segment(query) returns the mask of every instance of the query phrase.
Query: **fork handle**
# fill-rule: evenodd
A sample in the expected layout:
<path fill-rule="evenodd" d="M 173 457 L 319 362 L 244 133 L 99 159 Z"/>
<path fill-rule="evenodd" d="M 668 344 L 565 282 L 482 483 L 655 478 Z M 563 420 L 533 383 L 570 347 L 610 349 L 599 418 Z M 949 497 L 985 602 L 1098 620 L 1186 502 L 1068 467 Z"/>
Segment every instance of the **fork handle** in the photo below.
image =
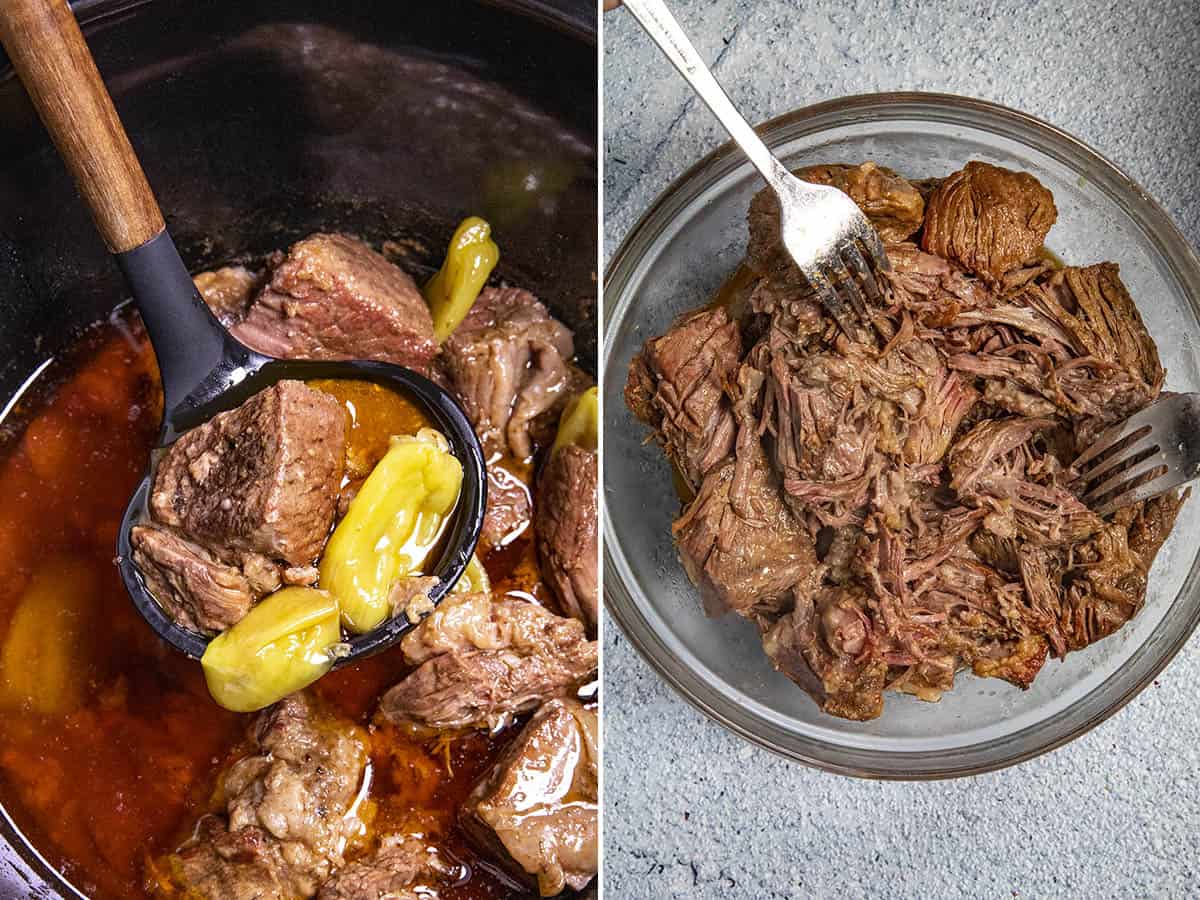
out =
<path fill-rule="evenodd" d="M 726 130 L 772 187 L 779 191 L 790 173 L 768 148 L 751 126 L 738 111 L 662 0 L 624 0 L 624 5 L 718 119 Z"/>

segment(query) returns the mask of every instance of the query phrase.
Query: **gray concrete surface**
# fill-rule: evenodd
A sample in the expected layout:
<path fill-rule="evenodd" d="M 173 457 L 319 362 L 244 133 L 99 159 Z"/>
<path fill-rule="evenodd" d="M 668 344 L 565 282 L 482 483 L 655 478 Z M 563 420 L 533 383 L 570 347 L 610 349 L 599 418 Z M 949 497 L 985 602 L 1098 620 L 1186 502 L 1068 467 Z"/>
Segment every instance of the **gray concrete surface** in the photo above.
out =
<path fill-rule="evenodd" d="M 1155 684 L 1115 717 L 1065 748 L 1013 769 L 967 780 L 916 785 L 863 782 L 811 771 L 754 748 L 709 721 L 662 684 L 610 622 L 605 638 L 606 744 L 605 897 L 614 898 L 892 897 L 899 898 L 1200 897 L 1200 708 L 1200 637 L 1194 638 Z M 897 89 L 937 90 L 974 95 L 1026 110 L 1081 137 L 1124 168 L 1167 208 L 1193 244 L 1200 244 L 1200 8 L 1196 0 L 1149 3 L 964 3 L 864 0 L 801 2 L 675 0 L 676 14 L 748 117 L 758 121 L 809 103 L 852 93 Z M 611 252 L 661 189 L 725 137 L 626 13 L 605 16 L 605 248 Z"/>

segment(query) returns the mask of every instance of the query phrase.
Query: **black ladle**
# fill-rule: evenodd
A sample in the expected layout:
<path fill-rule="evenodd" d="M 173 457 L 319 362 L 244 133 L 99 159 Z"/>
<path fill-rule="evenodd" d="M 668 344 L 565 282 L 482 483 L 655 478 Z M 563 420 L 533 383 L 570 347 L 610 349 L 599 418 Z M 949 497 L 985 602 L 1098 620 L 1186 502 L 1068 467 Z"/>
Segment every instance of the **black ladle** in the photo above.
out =
<path fill-rule="evenodd" d="M 481 447 L 468 419 L 448 393 L 422 375 L 401 366 L 375 361 L 277 360 L 244 347 L 220 325 L 198 293 L 167 230 L 160 211 L 66 0 L 0 0 L 0 39 L 92 213 L 98 229 L 126 277 L 158 361 L 164 396 L 164 419 L 157 443 L 160 449 L 219 412 L 231 409 L 282 379 L 361 379 L 392 388 L 417 402 L 447 440 L 464 469 L 462 492 L 434 573 L 439 580 L 428 596 L 436 605 L 464 573 L 480 535 L 486 499 L 486 470 Z M 152 466 L 135 491 L 123 516 L 118 541 L 118 567 L 136 609 L 165 641 L 191 657 L 200 658 L 209 638 L 176 624 L 151 594 L 131 556 L 130 529 L 146 517 Z M 378 652 L 398 641 L 412 626 L 405 616 L 395 616 L 369 633 L 354 637 L 337 665 Z"/>

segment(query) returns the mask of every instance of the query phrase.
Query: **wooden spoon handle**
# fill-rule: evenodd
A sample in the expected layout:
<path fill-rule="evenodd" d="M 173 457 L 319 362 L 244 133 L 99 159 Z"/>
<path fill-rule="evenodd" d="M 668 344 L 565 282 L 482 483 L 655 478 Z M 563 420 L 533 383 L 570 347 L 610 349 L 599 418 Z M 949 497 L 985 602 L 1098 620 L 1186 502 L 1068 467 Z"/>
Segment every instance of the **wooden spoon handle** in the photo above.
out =
<path fill-rule="evenodd" d="M 101 234 L 112 253 L 122 253 L 140 246 L 164 230 L 163 217 L 79 28 L 65 0 L 0 0 L 0 39 L 89 208 Z"/>

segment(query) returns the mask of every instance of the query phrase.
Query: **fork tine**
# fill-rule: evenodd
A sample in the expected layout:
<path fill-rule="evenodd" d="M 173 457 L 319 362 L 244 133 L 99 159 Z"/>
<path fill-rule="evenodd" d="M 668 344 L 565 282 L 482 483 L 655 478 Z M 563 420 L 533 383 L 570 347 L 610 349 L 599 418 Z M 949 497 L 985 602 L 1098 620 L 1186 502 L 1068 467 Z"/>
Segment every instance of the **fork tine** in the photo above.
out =
<path fill-rule="evenodd" d="M 876 306 L 882 306 L 884 301 L 881 291 L 873 273 L 856 245 L 850 244 L 842 252 L 843 259 L 853 275 L 857 276 L 869 298 L 870 302 Z"/>
<path fill-rule="evenodd" d="M 1080 477 L 1091 479 L 1110 468 L 1114 459 L 1118 461 L 1128 459 L 1135 447 L 1142 445 L 1142 449 L 1147 449 L 1150 445 L 1144 442 L 1153 436 L 1152 426 L 1148 423 L 1138 421 L 1137 415 L 1105 431 L 1072 463 L 1072 467 L 1081 472 Z M 1131 438 L 1135 439 L 1132 444 L 1124 448 L 1117 454 L 1102 463 L 1092 471 L 1086 472 L 1081 471 L 1093 460 Z"/>
<path fill-rule="evenodd" d="M 1157 436 L 1150 427 L 1144 426 L 1145 433 L 1131 444 L 1108 458 L 1095 467 L 1080 475 L 1077 481 L 1082 484 L 1094 484 L 1101 479 L 1106 483 L 1125 476 L 1126 472 L 1113 472 L 1119 467 L 1130 463 L 1147 453 L 1157 451 L 1156 457 L 1164 459 Z"/>
<path fill-rule="evenodd" d="M 890 271 L 891 267 L 884 244 L 877 231 L 868 221 L 865 228 L 860 228 L 857 236 L 867 249 L 873 269 L 882 272 Z"/>
<path fill-rule="evenodd" d="M 1088 489 L 1081 498 L 1084 502 L 1090 504 L 1111 493 L 1119 488 L 1150 476 L 1159 477 L 1158 469 L 1169 469 L 1169 463 L 1163 453 L 1158 452 L 1153 455 L 1129 468 L 1117 473 Z"/>
<path fill-rule="evenodd" d="M 1106 516 L 1123 507 L 1164 494 L 1190 480 L 1188 473 L 1175 469 L 1168 468 L 1164 473 L 1152 479 L 1116 495 L 1095 510 L 1100 516 Z"/>
<path fill-rule="evenodd" d="M 849 302 L 862 325 L 870 327 L 871 317 L 867 299 L 857 281 L 846 267 L 827 270 L 827 276 L 832 284 L 835 291 Z"/>
<path fill-rule="evenodd" d="M 805 269 L 804 273 L 811 287 L 817 295 L 822 305 L 833 317 L 847 336 L 854 340 L 858 331 L 855 316 L 841 296 L 835 289 L 827 273 L 818 269 Z"/>

